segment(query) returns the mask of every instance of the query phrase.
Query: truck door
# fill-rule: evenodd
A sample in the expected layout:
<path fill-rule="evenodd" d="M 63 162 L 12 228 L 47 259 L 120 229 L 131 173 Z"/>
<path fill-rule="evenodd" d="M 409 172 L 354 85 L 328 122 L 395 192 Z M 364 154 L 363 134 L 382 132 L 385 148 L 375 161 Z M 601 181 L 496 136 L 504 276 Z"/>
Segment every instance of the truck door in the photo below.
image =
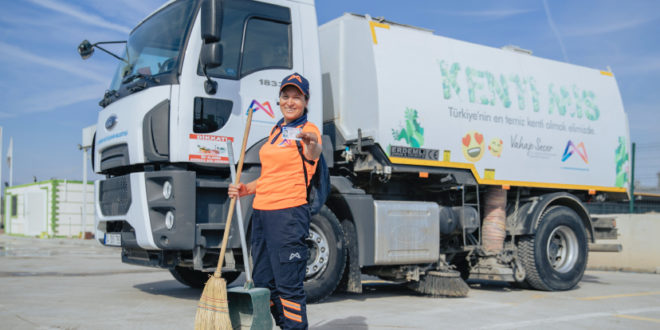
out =
<path fill-rule="evenodd" d="M 297 6 L 287 7 L 253 1 L 226 0 L 222 2 L 222 18 L 221 41 L 223 48 L 223 62 L 221 66 L 208 70 L 209 77 L 218 84 L 216 95 L 208 95 L 203 87 L 206 80 L 198 63 L 201 44 L 199 16 L 192 31 L 179 85 L 172 88 L 173 104 L 178 103 L 178 120 L 174 120 L 173 130 L 179 136 L 172 136 L 173 144 L 179 144 L 172 149 L 177 150 L 174 159 L 185 162 L 212 163 L 226 163 L 225 138 L 234 139 L 234 153 L 238 155 L 249 107 L 254 109 L 253 122 L 247 148 L 265 137 L 281 115 L 277 104 L 279 83 L 286 74 L 302 69 L 302 56 L 292 56 L 303 51 L 299 47 L 300 30 L 292 23 L 292 18 L 297 16 Z"/>

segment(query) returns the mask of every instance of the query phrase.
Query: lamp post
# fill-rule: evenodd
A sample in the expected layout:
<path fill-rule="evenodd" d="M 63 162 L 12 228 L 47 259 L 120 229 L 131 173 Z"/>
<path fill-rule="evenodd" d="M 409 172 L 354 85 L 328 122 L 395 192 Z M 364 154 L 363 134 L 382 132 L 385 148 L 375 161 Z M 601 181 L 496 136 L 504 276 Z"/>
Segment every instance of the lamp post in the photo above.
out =
<path fill-rule="evenodd" d="M 96 126 L 94 125 L 82 129 L 82 145 L 78 145 L 79 150 L 83 150 L 83 169 L 82 206 L 81 233 L 81 239 L 85 239 L 86 228 L 87 210 L 87 176 L 88 150 L 92 147 L 93 137 L 95 132 Z"/>
<path fill-rule="evenodd" d="M 4 187 L 2 183 L 2 162 L 3 158 L 2 155 L 3 139 L 2 128 L 0 125 L 0 203 L 3 203 L 2 207 L 3 205 L 4 207 L 4 197 L 3 199 L 4 193 Z M 4 212 L 0 212 L 0 224 L 4 225 Z M 4 209 L 0 206 L 0 210 Z"/>
<path fill-rule="evenodd" d="M 635 195 L 634 197 L 635 183 L 635 154 L 636 144 L 632 142 L 631 159 L 631 169 L 630 188 L 629 190 L 630 192 L 629 213 L 634 213 Z"/>
<path fill-rule="evenodd" d="M 87 153 L 90 147 L 91 146 L 83 146 L 79 145 L 79 149 L 83 151 L 83 165 L 82 200 L 82 204 L 81 235 L 81 239 L 85 239 L 87 211 L 87 157 Z"/>
<path fill-rule="evenodd" d="M 14 138 L 10 137 L 9 146 L 7 153 L 7 159 L 9 170 L 9 187 L 13 186 L 13 162 L 14 164 L 13 155 L 13 139 Z"/>

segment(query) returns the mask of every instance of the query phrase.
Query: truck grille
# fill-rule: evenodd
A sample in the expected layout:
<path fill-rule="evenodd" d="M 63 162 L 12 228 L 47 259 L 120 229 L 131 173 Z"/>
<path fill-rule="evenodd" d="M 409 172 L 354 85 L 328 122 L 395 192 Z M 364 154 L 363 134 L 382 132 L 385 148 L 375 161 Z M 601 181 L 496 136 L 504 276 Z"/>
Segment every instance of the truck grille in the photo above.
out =
<path fill-rule="evenodd" d="M 126 166 L 130 165 L 128 146 L 127 144 L 121 144 L 113 146 L 107 148 L 101 152 L 100 165 L 101 171 L 118 167 Z"/>
<path fill-rule="evenodd" d="M 99 201 L 101 212 L 104 216 L 113 216 L 124 215 L 128 212 L 131 202 L 130 182 L 129 175 L 111 178 L 100 182 Z"/>

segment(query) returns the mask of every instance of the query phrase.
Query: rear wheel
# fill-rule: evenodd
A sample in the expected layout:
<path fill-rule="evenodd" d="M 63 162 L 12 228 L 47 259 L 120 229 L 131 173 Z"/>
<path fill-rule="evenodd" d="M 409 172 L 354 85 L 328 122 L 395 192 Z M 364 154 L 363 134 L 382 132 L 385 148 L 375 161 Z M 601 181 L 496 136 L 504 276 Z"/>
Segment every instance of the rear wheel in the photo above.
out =
<path fill-rule="evenodd" d="M 193 288 L 203 288 L 205 285 L 208 279 L 213 273 L 211 272 L 205 272 L 194 270 L 190 268 L 176 266 L 173 268 L 169 269 L 170 272 L 175 279 L 181 283 L 185 285 L 189 286 Z M 221 274 L 225 280 L 228 285 L 235 280 L 240 274 L 240 272 L 225 272 Z"/>
<path fill-rule="evenodd" d="M 582 278 L 586 267 L 588 255 L 588 246 L 586 230 L 579 216 L 570 208 L 563 206 L 556 206 L 548 209 L 542 217 L 540 224 L 534 236 L 522 238 L 519 244 L 519 250 L 523 267 L 527 275 L 526 282 L 535 289 L 550 291 L 573 289 Z"/>
<path fill-rule="evenodd" d="M 306 277 L 304 284 L 307 302 L 311 303 L 318 302 L 326 298 L 336 289 L 343 274 L 346 262 L 346 251 L 341 226 L 338 220 L 332 211 L 324 205 L 319 213 L 311 217 L 309 236 L 307 242 L 310 254 L 307 262 Z"/>

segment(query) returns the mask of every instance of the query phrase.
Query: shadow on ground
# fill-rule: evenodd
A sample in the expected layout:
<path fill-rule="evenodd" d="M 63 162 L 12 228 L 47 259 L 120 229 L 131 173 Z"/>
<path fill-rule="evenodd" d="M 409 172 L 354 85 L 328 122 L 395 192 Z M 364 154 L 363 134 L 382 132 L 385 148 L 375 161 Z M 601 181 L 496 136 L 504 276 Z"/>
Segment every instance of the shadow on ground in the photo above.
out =
<path fill-rule="evenodd" d="M 366 322 L 366 318 L 362 316 L 351 316 L 345 318 L 332 320 L 318 324 L 311 324 L 309 329 L 318 330 L 332 330 L 336 329 L 357 330 L 361 330 L 368 329 L 368 326 Z"/>
<path fill-rule="evenodd" d="M 165 281 L 151 282 L 134 285 L 135 288 L 149 294 L 156 295 L 160 295 L 183 299 L 194 300 L 199 300 L 202 290 L 200 289 L 191 288 L 181 284 L 175 280 L 167 280 Z"/>
<path fill-rule="evenodd" d="M 522 286 L 513 285 L 507 282 L 500 281 L 478 280 L 468 280 L 467 283 L 471 290 L 483 291 L 500 292 L 522 291 L 528 289 Z"/>
<path fill-rule="evenodd" d="M 363 285 L 363 294 L 357 294 L 342 292 L 335 293 L 319 303 L 334 302 L 345 300 L 350 300 L 365 301 L 369 299 L 389 297 L 419 295 L 413 291 L 408 289 L 405 285 L 391 282 L 385 282 L 381 283 L 371 283 Z M 174 280 L 161 281 L 144 283 L 134 285 L 135 288 L 149 294 L 156 295 L 161 295 L 184 299 L 195 300 L 199 299 L 203 289 L 190 288 Z M 242 286 L 243 282 L 239 279 L 231 283 L 228 287 Z"/>
<path fill-rule="evenodd" d="M 369 299 L 390 297 L 403 296 L 416 295 L 416 293 L 408 288 L 403 284 L 382 281 L 384 282 L 363 284 L 363 289 L 361 294 L 342 292 L 337 292 L 321 302 L 319 303 L 331 302 L 335 302 L 344 300 L 365 301 Z"/>
<path fill-rule="evenodd" d="M 363 292 L 360 294 L 341 292 L 336 292 L 318 304 L 337 302 L 346 300 L 361 301 L 367 301 L 372 299 L 398 297 L 399 296 L 413 296 L 432 299 L 460 299 L 462 298 L 432 297 L 420 294 L 408 288 L 405 284 L 392 282 L 383 281 L 381 282 L 363 284 Z M 145 283 L 134 285 L 135 288 L 147 293 L 154 295 L 162 295 L 176 298 L 192 300 L 198 300 L 201 294 L 202 290 L 188 287 L 174 280 L 161 281 Z M 468 283 L 471 291 L 510 292 L 529 290 L 533 289 L 518 287 L 506 282 L 479 280 L 469 280 Z M 595 276 L 585 275 L 583 281 L 587 282 L 608 284 L 601 281 Z M 240 278 L 232 283 L 227 287 L 241 286 L 242 282 Z M 325 324 L 320 326 L 325 327 L 329 325 Z M 358 327 L 354 329 L 363 329 Z"/>
<path fill-rule="evenodd" d="M 593 283 L 606 285 L 610 285 L 612 283 L 606 282 L 604 282 L 600 280 L 600 277 L 592 275 L 586 274 L 584 274 L 582 280 L 584 282 Z"/>

